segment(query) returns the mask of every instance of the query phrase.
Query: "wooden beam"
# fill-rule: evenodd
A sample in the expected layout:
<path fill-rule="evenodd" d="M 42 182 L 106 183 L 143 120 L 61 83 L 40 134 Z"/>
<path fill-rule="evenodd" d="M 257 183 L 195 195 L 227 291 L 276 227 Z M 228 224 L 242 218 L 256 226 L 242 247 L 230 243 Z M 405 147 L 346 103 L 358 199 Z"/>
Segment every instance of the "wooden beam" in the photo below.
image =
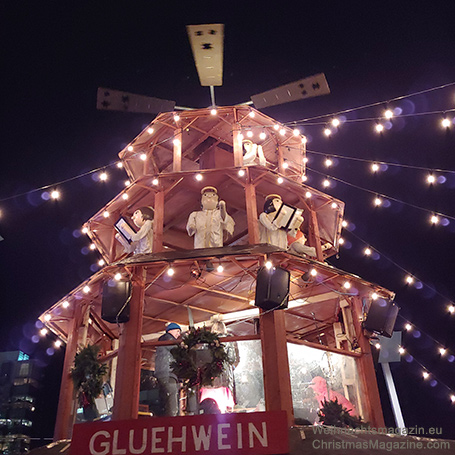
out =
<path fill-rule="evenodd" d="M 142 266 L 135 266 L 132 279 L 133 285 L 130 306 L 130 320 L 123 324 L 120 338 L 120 342 L 118 352 L 118 361 L 116 373 L 116 389 L 115 393 L 112 420 L 138 419 L 139 401 L 140 371 L 141 363 L 141 343 L 143 316 L 145 287 L 145 268 Z"/>
<path fill-rule="evenodd" d="M 294 424 L 293 409 L 289 366 L 286 341 L 285 313 L 280 310 L 265 312 L 261 309 L 260 316 L 260 329 L 262 352 L 264 383 L 265 403 L 267 411 L 280 410 L 285 410 L 287 414 L 289 427 Z"/>

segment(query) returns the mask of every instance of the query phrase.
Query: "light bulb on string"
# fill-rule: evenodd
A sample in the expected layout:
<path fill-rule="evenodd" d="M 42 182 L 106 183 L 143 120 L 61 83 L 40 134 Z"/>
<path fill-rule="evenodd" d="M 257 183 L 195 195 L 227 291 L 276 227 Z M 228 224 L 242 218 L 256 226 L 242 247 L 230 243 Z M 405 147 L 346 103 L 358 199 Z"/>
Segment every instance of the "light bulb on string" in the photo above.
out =
<path fill-rule="evenodd" d="M 214 108 L 212 108 L 210 112 L 212 116 L 218 115 L 217 114 L 217 110 Z"/>
<path fill-rule="evenodd" d="M 302 182 L 306 182 L 308 179 L 308 177 L 304 174 L 302 174 L 301 178 Z"/>
<path fill-rule="evenodd" d="M 278 124 L 275 124 L 273 127 L 274 130 L 277 131 L 281 128 L 280 127 Z"/>
<path fill-rule="evenodd" d="M 196 173 L 195 178 L 197 181 L 202 181 L 203 177 L 202 174 L 197 174 Z"/>
<path fill-rule="evenodd" d="M 252 138 L 253 136 L 253 132 L 250 130 L 248 130 L 246 134 L 248 138 Z"/>
<path fill-rule="evenodd" d="M 393 118 L 394 114 L 392 110 L 390 109 L 386 109 L 384 112 L 384 117 L 389 120 Z"/>
<path fill-rule="evenodd" d="M 119 162 L 117 162 L 116 166 L 118 166 L 116 167 L 120 169 L 123 168 L 123 164 L 120 160 Z"/>
<path fill-rule="evenodd" d="M 60 193 L 57 189 L 53 190 L 50 194 L 50 195 L 53 200 L 57 200 L 60 199 Z"/>
<path fill-rule="evenodd" d="M 452 403 L 455 403 L 455 396 L 453 393 L 451 396 L 450 394 L 450 399 Z"/>
<path fill-rule="evenodd" d="M 432 215 L 430 218 L 430 222 L 433 224 L 438 224 L 439 222 L 439 217 L 436 215 Z"/>
<path fill-rule="evenodd" d="M 335 119 L 332 119 L 331 123 L 333 127 L 337 128 L 340 124 L 340 120 L 337 118 L 333 118 Z"/>
<path fill-rule="evenodd" d="M 323 132 L 326 137 L 328 137 L 332 134 L 332 130 L 329 128 L 325 128 Z"/>
<path fill-rule="evenodd" d="M 286 130 L 284 128 L 279 131 L 279 132 L 281 136 L 284 136 L 286 134 Z"/>
<path fill-rule="evenodd" d="M 333 160 L 327 157 L 324 162 L 324 165 L 328 168 L 332 166 L 333 164 Z"/>
<path fill-rule="evenodd" d="M 409 323 L 408 322 L 405 326 L 405 328 L 407 331 L 411 331 L 412 329 L 412 325 Z"/>
<path fill-rule="evenodd" d="M 448 311 L 450 314 L 454 314 L 455 312 L 455 306 L 451 304 L 451 305 L 448 306 Z"/>
<path fill-rule="evenodd" d="M 278 177 L 277 179 L 277 183 L 280 184 L 281 184 L 285 181 L 284 180 L 282 177 Z"/>
<path fill-rule="evenodd" d="M 415 279 L 411 275 L 407 275 L 405 279 L 405 282 L 410 285 L 414 283 Z"/>
<path fill-rule="evenodd" d="M 108 179 L 108 175 L 104 170 L 103 172 L 99 174 L 99 177 L 100 181 L 107 181 Z"/>
<path fill-rule="evenodd" d="M 288 169 L 289 167 L 289 165 L 287 161 L 284 161 L 282 165 L 283 170 L 284 169 Z"/>
<path fill-rule="evenodd" d="M 155 177 L 152 181 L 152 185 L 157 186 L 159 184 L 159 180 L 156 178 Z"/>
<path fill-rule="evenodd" d="M 255 116 L 255 115 L 254 111 L 250 111 L 248 115 L 249 115 L 250 118 L 254 118 Z"/>
<path fill-rule="evenodd" d="M 126 187 L 130 185 L 132 183 L 128 180 L 126 180 L 125 179 L 124 184 Z"/>
<path fill-rule="evenodd" d="M 440 349 L 439 347 L 439 353 L 442 357 L 443 356 L 446 354 L 447 350 L 445 348 L 441 347 Z"/>
<path fill-rule="evenodd" d="M 132 145 L 129 145 L 127 148 L 128 151 L 131 152 L 134 150 L 134 149 Z"/>
<path fill-rule="evenodd" d="M 343 284 L 343 288 L 347 290 L 349 290 L 351 287 L 351 283 L 349 281 L 345 281 Z"/>
<path fill-rule="evenodd" d="M 265 132 L 261 132 L 259 135 L 259 137 L 261 140 L 265 140 L 266 138 L 267 137 Z"/>
<path fill-rule="evenodd" d="M 371 167 L 371 171 L 374 173 L 378 172 L 380 168 L 379 164 L 377 163 L 372 163 Z"/>
<path fill-rule="evenodd" d="M 125 193 L 122 195 L 122 199 L 124 200 L 127 200 L 129 197 L 127 193 Z"/>
<path fill-rule="evenodd" d="M 66 300 L 62 302 L 62 307 L 66 309 L 67 308 L 70 306 L 69 302 Z"/>
<path fill-rule="evenodd" d="M 326 179 L 324 179 L 322 183 L 324 188 L 326 188 L 330 187 L 330 181 L 327 177 Z"/>
<path fill-rule="evenodd" d="M 441 125 L 442 127 L 447 129 L 448 128 L 451 126 L 451 122 L 450 119 L 446 118 L 443 118 L 441 121 Z"/>
<path fill-rule="evenodd" d="M 398 350 L 399 354 L 403 355 L 406 351 L 405 350 L 401 345 Z"/>
<path fill-rule="evenodd" d="M 241 178 L 242 177 L 245 175 L 245 171 L 244 169 L 240 169 L 238 172 L 238 174 Z"/>
<path fill-rule="evenodd" d="M 61 340 L 57 340 L 54 342 L 54 346 L 57 348 L 61 347 L 62 343 L 62 341 Z"/>
<path fill-rule="evenodd" d="M 382 123 L 378 123 L 376 124 L 375 125 L 375 131 L 378 133 L 382 133 L 384 129 L 384 125 L 380 124 Z"/>
<path fill-rule="evenodd" d="M 371 256 L 372 252 L 372 250 L 368 247 L 364 249 L 364 255 L 367 256 Z"/>
<path fill-rule="evenodd" d="M 105 263 L 104 259 L 100 259 L 98 262 L 98 265 L 101 267 L 105 265 Z"/>
<path fill-rule="evenodd" d="M 180 116 L 177 114 L 175 114 L 174 117 L 173 116 L 175 122 L 178 122 L 180 120 Z"/>
<path fill-rule="evenodd" d="M 140 158 L 143 162 L 144 161 L 147 159 L 147 155 L 145 153 L 141 153 L 143 154 L 140 154 Z"/>
<path fill-rule="evenodd" d="M 300 134 L 300 130 L 296 128 L 293 130 L 293 135 L 295 136 L 299 136 Z"/>
<path fill-rule="evenodd" d="M 221 263 L 220 263 L 217 268 L 217 272 L 220 273 L 222 273 L 224 270 L 224 268 Z"/>
<path fill-rule="evenodd" d="M 110 215 L 110 214 L 107 210 L 103 212 L 103 216 L 104 218 L 108 218 Z"/>
<path fill-rule="evenodd" d="M 374 205 L 377 207 L 382 205 L 382 199 L 378 196 L 376 197 L 375 197 L 374 201 Z"/>
<path fill-rule="evenodd" d="M 340 237 L 338 241 L 339 245 L 343 245 L 345 242 L 344 238 Z"/>
<path fill-rule="evenodd" d="M 149 127 L 147 130 L 147 131 L 149 134 L 153 134 L 154 130 L 152 127 Z"/>
<path fill-rule="evenodd" d="M 91 289 L 87 284 L 82 290 L 85 294 L 89 293 Z"/>
<path fill-rule="evenodd" d="M 167 275 L 169 276 L 173 276 L 175 274 L 175 270 L 171 267 L 173 266 L 169 266 L 169 268 L 167 270 Z"/>
<path fill-rule="evenodd" d="M 308 199 L 312 197 L 312 193 L 309 191 L 308 190 L 305 194 L 305 197 Z"/>
<path fill-rule="evenodd" d="M 427 183 L 430 184 L 434 184 L 436 182 L 436 178 L 433 174 L 429 174 L 426 178 Z"/>
<path fill-rule="evenodd" d="M 424 380 L 425 378 L 425 380 L 429 378 L 430 374 L 426 371 L 425 370 L 422 374 Z"/>
<path fill-rule="evenodd" d="M 268 260 L 267 262 L 266 260 L 265 266 L 269 271 L 273 266 L 272 262 Z"/>
<path fill-rule="evenodd" d="M 122 274 L 118 272 L 118 274 L 117 272 L 114 276 L 114 278 L 116 281 L 120 281 L 122 277 Z"/>

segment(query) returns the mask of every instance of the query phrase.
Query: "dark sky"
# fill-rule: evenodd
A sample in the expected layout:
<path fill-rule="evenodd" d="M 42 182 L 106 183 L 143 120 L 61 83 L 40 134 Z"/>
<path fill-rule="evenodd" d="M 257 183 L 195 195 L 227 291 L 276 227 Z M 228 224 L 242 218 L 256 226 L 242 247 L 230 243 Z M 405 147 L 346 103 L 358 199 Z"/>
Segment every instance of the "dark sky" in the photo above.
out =
<path fill-rule="evenodd" d="M 225 23 L 224 86 L 216 89 L 217 104 L 226 105 L 247 101 L 251 95 L 323 71 L 332 90 L 330 95 L 263 110 L 281 122 L 297 121 L 406 95 L 455 82 L 455 30 L 450 2 L 289 2 L 285 3 L 164 1 L 92 2 L 18 1 L 0 3 L 2 102 L 2 166 L 0 182 L 0 261 L 0 302 L 2 310 L 1 350 L 21 348 L 54 365 L 59 362 L 45 354 L 47 344 L 30 342 L 36 317 L 93 273 L 90 267 L 98 260 L 93 253 L 86 253 L 87 239 L 72 234 L 122 188 L 125 173 L 112 167 L 109 181 L 102 185 L 89 175 L 59 185 L 63 197 L 59 202 L 44 201 L 38 188 L 60 182 L 115 162 L 118 152 L 152 120 L 151 116 L 96 111 L 95 102 L 98 85 L 177 101 L 178 106 L 205 107 L 210 104 L 209 90 L 200 87 L 184 26 L 192 23 Z M 450 403 L 448 386 L 455 394 L 455 314 L 451 317 L 446 308 L 455 295 L 453 272 L 455 268 L 455 214 L 453 203 L 455 188 L 455 124 L 447 132 L 438 125 L 443 114 L 421 115 L 455 109 L 455 85 L 390 103 L 402 109 L 402 117 L 392 120 L 392 128 L 379 135 L 373 131 L 374 119 L 380 116 L 386 104 L 346 113 L 347 122 L 328 139 L 321 132 L 330 117 L 301 124 L 309 140 L 309 167 L 323 174 L 309 171 L 309 183 L 320 190 L 323 175 L 332 175 L 352 185 L 339 182 L 326 191 L 346 202 L 346 217 L 356 229 L 343 235 L 348 244 L 330 263 L 395 291 L 401 316 L 421 329 L 402 336 L 408 355 L 392 367 L 407 424 L 442 427 L 445 435 L 454 438 L 455 406 Z M 394 198 L 389 208 L 373 208 L 371 195 L 364 188 Z M 373 177 L 366 162 L 341 157 L 398 164 Z M 424 182 L 427 171 L 413 167 L 448 170 L 436 173 L 446 181 L 431 187 Z M 428 213 L 419 207 L 447 215 L 448 225 L 430 226 Z M 365 246 L 358 237 L 377 249 L 381 259 L 365 258 L 362 253 Z M 423 285 L 421 289 L 403 284 L 406 271 L 414 274 Z M 420 363 L 437 376 L 437 384 L 422 380 Z M 322 163 L 326 155 L 340 155 L 334 167 L 327 171 Z M 438 342 L 450 351 L 443 359 L 438 354 Z M 403 319 L 398 320 L 397 329 L 403 329 Z"/>

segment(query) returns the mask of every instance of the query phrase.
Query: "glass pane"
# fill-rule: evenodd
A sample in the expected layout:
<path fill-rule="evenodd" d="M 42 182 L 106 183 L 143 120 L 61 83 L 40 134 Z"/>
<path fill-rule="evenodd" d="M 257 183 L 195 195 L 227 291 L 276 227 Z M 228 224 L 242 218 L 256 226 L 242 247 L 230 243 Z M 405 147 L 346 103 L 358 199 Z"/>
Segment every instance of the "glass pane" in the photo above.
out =
<path fill-rule="evenodd" d="M 335 399 L 346 408 L 350 410 L 350 414 L 362 416 L 362 404 L 360 398 L 360 388 L 355 359 L 349 356 L 329 352 L 301 345 L 288 343 L 288 354 L 291 380 L 292 398 L 295 418 L 303 420 L 310 424 L 319 423 L 317 412 L 325 399 L 329 401 Z"/>

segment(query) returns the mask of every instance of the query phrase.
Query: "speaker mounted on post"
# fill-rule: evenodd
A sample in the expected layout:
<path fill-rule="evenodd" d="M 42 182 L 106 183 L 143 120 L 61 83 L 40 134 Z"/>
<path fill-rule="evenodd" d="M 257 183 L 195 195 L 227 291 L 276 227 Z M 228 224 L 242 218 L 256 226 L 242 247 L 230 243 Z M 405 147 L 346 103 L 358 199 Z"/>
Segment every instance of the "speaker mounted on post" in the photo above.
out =
<path fill-rule="evenodd" d="M 287 270 L 277 267 L 278 268 L 273 267 L 269 269 L 262 267 L 258 272 L 257 276 L 255 302 L 255 306 L 267 311 L 287 308 L 289 296 L 290 274 Z"/>
<path fill-rule="evenodd" d="M 399 307 L 389 300 L 379 298 L 375 300 L 372 300 L 365 320 L 363 323 L 363 327 L 367 330 L 376 333 L 385 337 L 392 338 L 394 326 L 398 315 Z"/>
<path fill-rule="evenodd" d="M 103 283 L 102 304 L 101 318 L 106 321 L 112 323 L 124 323 L 129 321 L 130 315 L 130 311 L 129 302 L 131 298 L 131 281 L 120 281 L 110 280 Z"/>

